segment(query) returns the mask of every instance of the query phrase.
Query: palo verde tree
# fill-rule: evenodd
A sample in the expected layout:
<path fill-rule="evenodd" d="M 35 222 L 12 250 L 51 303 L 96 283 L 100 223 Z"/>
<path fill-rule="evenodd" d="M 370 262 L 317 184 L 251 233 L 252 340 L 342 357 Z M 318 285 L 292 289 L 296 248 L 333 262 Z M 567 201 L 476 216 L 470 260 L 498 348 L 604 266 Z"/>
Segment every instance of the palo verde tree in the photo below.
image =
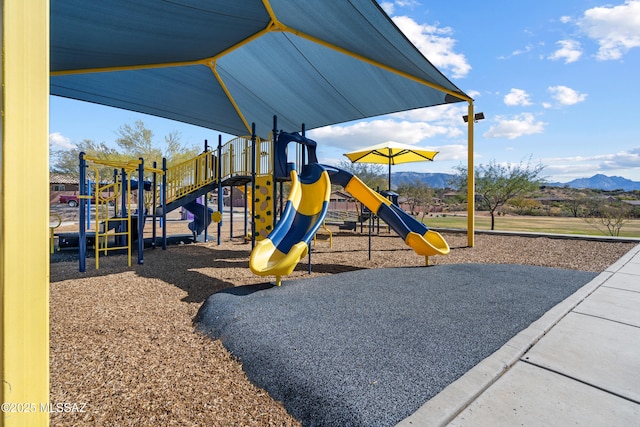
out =
<path fill-rule="evenodd" d="M 605 235 L 614 236 L 619 236 L 622 227 L 632 217 L 632 206 L 619 200 L 609 200 L 592 195 L 587 202 L 587 206 L 582 213 L 583 220 L 592 227 Z"/>
<path fill-rule="evenodd" d="M 132 125 L 126 123 L 116 131 L 116 137 L 115 142 L 118 148 L 110 147 L 104 142 L 99 143 L 86 139 L 76 144 L 74 148 L 67 150 L 58 150 L 51 153 L 51 161 L 54 171 L 75 176 L 79 174 L 78 156 L 81 151 L 89 156 L 103 160 L 125 162 L 133 159 L 144 158 L 146 165 L 151 166 L 155 160 L 160 167 L 163 157 L 167 158 L 168 165 L 176 164 L 193 157 L 200 151 L 196 148 L 190 148 L 181 143 L 179 132 L 175 131 L 164 137 L 164 145 L 154 139 L 153 131 L 146 128 L 143 122 L 139 120 Z M 108 177 L 112 172 L 112 168 L 104 167 L 100 169 L 100 177 Z"/>
<path fill-rule="evenodd" d="M 406 184 L 402 185 L 397 188 L 397 193 L 405 197 L 411 211 L 411 215 L 415 215 L 418 207 L 422 207 L 423 217 L 426 212 L 426 207 L 434 196 L 434 190 L 424 183 L 418 180 L 417 180 L 412 184 Z"/>
<path fill-rule="evenodd" d="M 495 213 L 498 207 L 502 206 L 510 200 L 517 197 L 536 190 L 544 181 L 539 177 L 544 167 L 540 164 L 533 166 L 529 163 L 525 164 L 521 162 L 516 165 L 509 164 L 505 165 L 500 164 L 493 160 L 487 165 L 480 165 L 475 170 L 475 197 L 491 214 L 491 231 L 495 226 Z M 467 192 L 467 168 L 459 165 L 458 171 L 451 183 L 462 192 Z"/>
<path fill-rule="evenodd" d="M 338 167 L 347 171 L 355 175 L 368 186 L 373 189 L 379 188 L 383 190 L 387 188 L 387 182 L 383 166 L 379 164 L 361 163 L 354 163 L 344 160 L 339 162 Z"/>

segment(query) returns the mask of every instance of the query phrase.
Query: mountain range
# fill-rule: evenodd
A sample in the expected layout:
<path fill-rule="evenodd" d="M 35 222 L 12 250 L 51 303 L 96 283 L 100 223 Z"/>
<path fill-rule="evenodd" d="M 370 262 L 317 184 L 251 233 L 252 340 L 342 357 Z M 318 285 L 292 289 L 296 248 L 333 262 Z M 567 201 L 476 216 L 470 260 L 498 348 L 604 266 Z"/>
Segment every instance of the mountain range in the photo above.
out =
<path fill-rule="evenodd" d="M 630 180 L 626 178 L 618 176 L 607 176 L 603 174 L 597 174 L 589 178 L 581 178 L 575 179 L 566 183 L 548 183 L 547 185 L 573 188 L 580 189 L 595 189 L 609 191 L 618 190 L 629 191 L 640 190 L 640 182 Z"/>
<path fill-rule="evenodd" d="M 640 182 L 631 180 L 618 176 L 607 176 L 603 174 L 597 174 L 589 178 L 579 178 L 565 183 L 559 182 L 549 182 L 545 185 L 559 187 L 566 187 L 580 189 L 593 189 L 609 191 L 618 190 L 629 191 L 640 190 Z M 395 172 L 391 174 L 392 187 L 395 188 L 402 185 L 408 185 L 420 182 L 425 184 L 432 188 L 438 189 L 447 187 L 454 174 L 440 173 L 400 172 Z"/>

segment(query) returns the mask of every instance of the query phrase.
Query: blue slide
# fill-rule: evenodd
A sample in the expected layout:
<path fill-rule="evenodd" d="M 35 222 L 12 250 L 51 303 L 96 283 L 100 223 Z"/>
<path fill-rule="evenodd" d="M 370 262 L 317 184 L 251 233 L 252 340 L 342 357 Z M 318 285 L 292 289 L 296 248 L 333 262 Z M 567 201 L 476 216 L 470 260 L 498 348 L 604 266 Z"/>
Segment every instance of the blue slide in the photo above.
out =
<path fill-rule="evenodd" d="M 206 211 L 204 206 L 196 201 L 192 201 L 182 206 L 194 216 L 194 221 L 190 222 L 188 226 L 191 231 L 198 235 L 202 234 L 202 233 L 210 224 L 212 220 L 211 216 L 214 211 L 212 208 L 207 207 Z"/>

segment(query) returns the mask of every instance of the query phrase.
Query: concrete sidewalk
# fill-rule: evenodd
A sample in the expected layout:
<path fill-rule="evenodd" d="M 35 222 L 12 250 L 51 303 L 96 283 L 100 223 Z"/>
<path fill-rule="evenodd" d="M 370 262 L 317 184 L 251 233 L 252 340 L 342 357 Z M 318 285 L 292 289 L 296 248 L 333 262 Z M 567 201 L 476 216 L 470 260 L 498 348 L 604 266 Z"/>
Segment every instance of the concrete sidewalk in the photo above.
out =
<path fill-rule="evenodd" d="M 403 427 L 410 426 L 463 425 L 467 426 L 562 425 L 626 426 L 640 425 L 640 244 L 577 292 L 553 308 L 537 321 L 423 405 L 419 410 L 398 424 Z"/>

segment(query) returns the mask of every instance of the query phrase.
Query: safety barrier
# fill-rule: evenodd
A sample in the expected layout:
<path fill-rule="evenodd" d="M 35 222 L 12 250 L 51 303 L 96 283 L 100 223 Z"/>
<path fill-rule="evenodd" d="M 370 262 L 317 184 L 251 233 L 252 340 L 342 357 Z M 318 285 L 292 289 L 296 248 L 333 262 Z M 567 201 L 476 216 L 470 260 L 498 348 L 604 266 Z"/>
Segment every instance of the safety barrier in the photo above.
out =
<path fill-rule="evenodd" d="M 224 180 L 227 178 L 235 176 L 251 176 L 252 172 L 252 141 L 250 136 L 243 136 L 230 140 L 221 147 L 221 179 Z M 272 142 L 268 139 L 263 139 L 256 137 L 256 175 L 266 175 L 271 173 L 272 169 Z"/>
<path fill-rule="evenodd" d="M 212 151 L 206 151 L 196 157 L 166 169 L 166 202 L 169 203 L 195 191 L 217 180 L 217 169 L 216 158 Z"/>

